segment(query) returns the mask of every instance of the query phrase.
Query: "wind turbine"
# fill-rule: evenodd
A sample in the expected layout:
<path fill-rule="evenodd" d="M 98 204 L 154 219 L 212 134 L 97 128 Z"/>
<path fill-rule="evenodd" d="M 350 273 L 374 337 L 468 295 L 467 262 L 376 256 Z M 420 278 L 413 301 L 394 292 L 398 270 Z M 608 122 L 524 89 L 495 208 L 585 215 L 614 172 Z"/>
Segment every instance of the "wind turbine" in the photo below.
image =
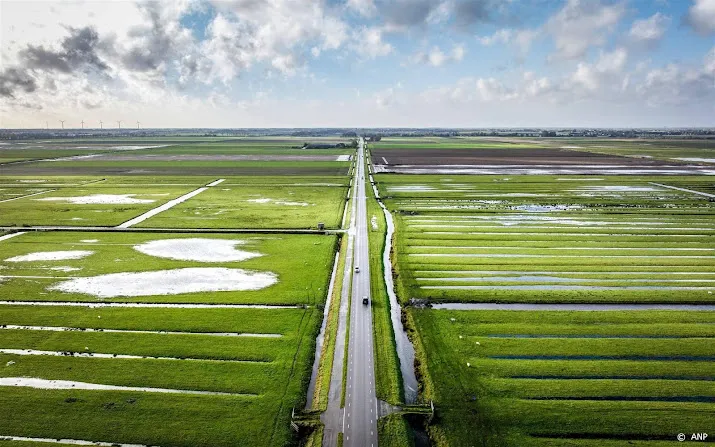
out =
<path fill-rule="evenodd" d="M 61 128 L 64 129 L 64 124 L 65 120 L 59 120 L 61 123 Z"/>
<path fill-rule="evenodd" d="M 121 129 L 121 120 L 119 120 L 117 121 L 118 125 L 118 128 Z"/>
<path fill-rule="evenodd" d="M 140 127 L 140 122 L 139 121 L 135 122 L 137 123 L 137 129 L 141 128 Z"/>
<path fill-rule="evenodd" d="M 81 124 L 81 128 L 84 129 L 84 122 L 82 119 Z"/>
<path fill-rule="evenodd" d="M 99 124 L 100 122 L 100 129 L 103 129 L 103 123 L 100 119 Z"/>
<path fill-rule="evenodd" d="M 49 128 L 49 124 L 47 120 L 46 122 L 46 128 L 48 131 Z"/>

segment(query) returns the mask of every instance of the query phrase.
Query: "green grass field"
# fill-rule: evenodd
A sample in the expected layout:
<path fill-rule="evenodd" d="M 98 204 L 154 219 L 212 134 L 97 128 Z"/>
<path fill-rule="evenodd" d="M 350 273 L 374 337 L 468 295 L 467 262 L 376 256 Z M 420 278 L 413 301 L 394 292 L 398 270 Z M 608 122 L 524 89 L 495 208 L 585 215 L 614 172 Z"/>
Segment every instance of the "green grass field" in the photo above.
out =
<path fill-rule="evenodd" d="M 714 312 L 541 312 L 409 310 L 419 329 L 418 336 L 427 353 L 424 379 L 439 410 L 439 423 L 431 428 L 438 445 L 466 446 L 475 444 L 501 446 L 542 445 L 543 438 L 560 438 L 564 445 L 597 445 L 596 440 L 629 442 L 651 440 L 673 441 L 678 433 L 708 432 L 715 414 L 715 393 L 712 386 L 715 375 L 712 346 Z"/>
<path fill-rule="evenodd" d="M 397 252 L 403 300 L 414 298 L 437 301 L 536 302 L 629 302 L 708 303 L 715 301 L 715 253 L 713 217 L 715 208 L 709 198 L 689 192 L 664 188 L 654 183 L 705 186 L 712 180 L 703 177 L 543 176 L 484 177 L 377 175 L 377 180 L 388 207 L 396 211 L 398 229 Z"/>
<path fill-rule="evenodd" d="M 714 181 L 706 176 L 514 175 L 410 175 L 376 174 L 375 178 L 384 201 L 396 219 L 395 274 L 399 300 L 421 299 L 428 302 L 705 303 L 715 303 L 715 253 L 712 199 L 697 194 L 665 188 L 654 183 L 712 193 Z M 427 429 L 434 446 L 558 446 L 585 447 L 627 445 L 658 446 L 675 445 L 677 433 L 711 432 L 715 415 L 715 352 L 711 349 L 715 312 L 598 312 L 454 311 L 407 307 L 407 322 L 416 351 L 421 400 L 435 400 L 436 418 Z M 384 140 L 372 146 L 383 149 L 410 148 L 508 147 L 510 143 L 491 144 L 483 140 L 427 139 Z M 666 148 L 658 157 L 679 157 L 677 150 Z M 710 150 L 684 147 L 683 157 L 694 156 L 689 150 Z"/>
<path fill-rule="evenodd" d="M 38 233 L 24 234 L 2 242 L 0 260 L 2 280 L 0 292 L 5 300 L 22 301 L 110 301 L 194 303 L 294 304 L 319 304 L 326 292 L 334 255 L 336 236 L 288 235 L 263 235 L 249 234 L 233 235 L 126 233 Z M 269 272 L 276 275 L 276 283 L 260 290 L 231 291 L 137 296 L 119 296 L 109 299 L 100 299 L 95 296 L 82 293 L 70 293 L 47 289 L 73 277 L 91 277 L 110 274 L 205 267 L 246 269 L 250 272 Z M 237 248 L 260 256 L 241 261 L 206 262 L 171 259 L 148 255 L 137 250 L 133 246 L 152 241 L 194 239 L 201 241 L 224 240 L 237 241 Z M 82 259 L 9 262 L 9 258 L 40 252 L 67 251 L 90 251 L 90 255 Z"/>
<path fill-rule="evenodd" d="M 347 187 L 277 186 L 267 186 L 232 185 L 225 182 L 155 217 L 143 222 L 140 226 L 148 227 L 195 228 L 315 228 L 319 222 L 324 223 L 326 228 L 339 228 L 347 191 Z"/>
<path fill-rule="evenodd" d="M 262 445 L 268 446 L 289 444 L 293 436 L 289 426 L 291 408 L 303 408 L 317 333 L 323 313 L 318 306 L 323 304 L 334 254 L 335 236 L 283 235 L 205 235 L 61 233 L 28 233 L 0 242 L 0 294 L 3 300 L 17 300 L 17 304 L 1 306 L 0 314 L 0 379 L 24 377 L 126 387 L 159 388 L 159 393 L 136 390 L 44 390 L 22 387 L 2 387 L 0 435 L 77 439 L 157 445 L 197 446 Z M 191 267 L 220 267 L 275 272 L 279 282 L 260 291 L 186 293 L 97 300 L 93 295 L 50 291 L 46 287 L 79 276 L 86 277 L 130 271 L 150 271 Z M 212 263 L 166 259 L 141 253 L 132 247 L 143 242 L 197 237 L 239 240 L 246 242 L 240 248 L 263 256 L 242 261 Z M 309 307 L 252 309 L 130 308 L 56 307 L 23 305 L 26 300 L 88 301 L 93 302 L 126 301 L 217 304 L 224 303 L 309 304 Z M 84 250 L 95 252 L 85 258 L 73 260 L 10 262 L 6 259 L 38 252 Z M 228 393 L 223 395 L 172 394 L 162 390 Z"/>

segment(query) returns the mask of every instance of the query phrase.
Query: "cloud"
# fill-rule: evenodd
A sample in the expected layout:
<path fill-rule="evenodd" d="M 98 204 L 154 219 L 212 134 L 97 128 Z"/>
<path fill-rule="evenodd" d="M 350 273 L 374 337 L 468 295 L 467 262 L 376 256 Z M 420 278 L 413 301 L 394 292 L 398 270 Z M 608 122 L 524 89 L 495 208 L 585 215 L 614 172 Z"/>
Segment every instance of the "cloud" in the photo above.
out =
<path fill-rule="evenodd" d="M 257 64 L 265 63 L 273 69 L 286 76 L 294 75 L 306 59 L 307 53 L 311 52 L 315 58 L 324 51 L 338 49 L 348 41 L 348 26 L 334 11 L 326 8 L 321 1 L 305 0 L 240 0 L 231 2 L 216 1 L 212 2 L 218 12 L 207 28 L 208 39 L 203 42 L 200 53 L 206 56 L 208 68 L 208 80 L 217 79 L 227 83 L 241 73 Z"/>
<path fill-rule="evenodd" d="M 438 9 L 441 3 L 439 0 L 397 0 L 386 5 L 381 12 L 384 16 L 389 30 L 405 30 L 414 27 L 420 27 L 425 26 L 431 14 Z"/>
<path fill-rule="evenodd" d="M 696 32 L 704 36 L 715 33 L 715 0 L 694 0 L 693 4 L 689 9 L 687 14 L 684 19 L 685 23 L 692 27 Z"/>
<path fill-rule="evenodd" d="M 475 24 L 480 23 L 490 22 L 491 20 L 490 12 L 493 8 L 492 1 L 486 0 L 463 0 L 456 3 L 454 10 L 455 23 L 458 27 L 463 29 L 468 28 Z"/>
<path fill-rule="evenodd" d="M 508 44 L 515 48 L 518 52 L 520 57 L 524 57 L 529 51 L 534 40 L 541 36 L 541 29 L 520 29 L 516 30 L 508 28 L 504 28 L 498 30 L 490 36 L 477 37 L 478 42 L 485 46 L 491 46 L 499 44 Z"/>
<path fill-rule="evenodd" d="M 356 53 L 365 58 L 372 59 L 390 54 L 393 50 L 393 46 L 383 40 L 383 33 L 381 29 L 376 27 L 363 27 L 353 34 L 353 48 Z"/>
<path fill-rule="evenodd" d="M 415 53 L 409 58 L 409 62 L 413 64 L 427 64 L 435 67 L 439 67 L 451 62 L 458 62 L 462 61 L 466 53 L 465 47 L 462 45 L 455 45 L 450 53 L 445 52 L 437 46 L 435 46 L 427 52 L 421 51 Z"/>
<path fill-rule="evenodd" d="M 591 46 L 601 46 L 606 42 L 606 38 L 624 16 L 626 9 L 624 3 L 604 4 L 599 0 L 568 0 L 564 7 L 549 19 L 544 27 L 545 31 L 552 36 L 556 50 L 550 57 L 551 59 L 564 60 L 581 58 Z"/>
<path fill-rule="evenodd" d="M 5 97 L 14 98 L 14 93 L 17 88 L 27 93 L 33 93 L 37 88 L 37 84 L 35 79 L 24 70 L 15 68 L 9 68 L 0 73 L 0 96 Z"/>
<path fill-rule="evenodd" d="M 97 54 L 100 40 L 97 31 L 91 27 L 85 27 L 80 29 L 69 28 L 70 35 L 63 40 L 58 51 L 39 46 L 30 45 L 20 52 L 20 57 L 26 67 L 39 70 L 58 71 L 65 73 L 70 73 L 78 69 L 93 69 L 99 71 L 107 70 L 108 66 Z"/>
<path fill-rule="evenodd" d="M 684 105 L 701 103 L 712 104 L 715 99 L 715 46 L 703 58 L 701 67 L 691 68 L 685 68 L 674 64 L 670 64 L 662 68 L 657 68 L 647 72 L 643 80 L 636 88 L 641 100 L 652 106 L 667 105 Z"/>
<path fill-rule="evenodd" d="M 634 21 L 628 33 L 629 40 L 636 45 L 651 48 L 656 46 L 664 36 L 665 32 L 671 21 L 671 18 L 659 12 L 646 19 L 643 19 Z"/>

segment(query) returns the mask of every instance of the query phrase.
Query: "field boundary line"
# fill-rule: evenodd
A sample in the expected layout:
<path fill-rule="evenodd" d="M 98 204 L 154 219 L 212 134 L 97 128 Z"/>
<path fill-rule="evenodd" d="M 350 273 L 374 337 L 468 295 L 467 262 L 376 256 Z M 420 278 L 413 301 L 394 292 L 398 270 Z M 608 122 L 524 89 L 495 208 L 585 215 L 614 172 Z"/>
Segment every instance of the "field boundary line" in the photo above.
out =
<path fill-rule="evenodd" d="M 119 228 L 128 228 L 134 225 L 142 222 L 185 201 L 207 190 L 209 187 L 202 187 L 197 189 L 165 203 L 121 224 L 116 227 Z"/>
<path fill-rule="evenodd" d="M 245 304 L 211 304 L 189 303 L 157 303 L 111 302 L 113 303 L 99 302 L 63 301 L 14 301 L 2 300 L 0 305 L 19 305 L 42 306 L 59 306 L 82 307 L 96 308 L 109 307 L 150 308 L 181 308 L 204 309 L 230 309 L 234 308 L 241 309 L 305 309 L 311 307 L 306 305 L 267 305 Z"/>
<path fill-rule="evenodd" d="M 325 235 L 345 233 L 347 230 L 337 229 L 323 230 L 301 229 L 276 229 L 254 228 L 215 228 L 211 229 L 191 228 L 169 228 L 149 227 L 137 228 L 131 227 L 127 228 L 91 226 L 84 227 L 78 226 L 0 226 L 0 231 L 20 231 L 24 232 L 35 231 L 47 231 L 102 232 L 144 232 L 151 233 L 155 232 L 166 233 L 254 233 L 281 234 L 281 233 L 290 234 L 318 234 Z"/>
<path fill-rule="evenodd" d="M 18 197 L 2 200 L 0 200 L 0 203 L 4 203 L 12 201 L 30 197 L 48 193 L 51 192 L 57 191 L 57 189 L 51 189 L 53 190 L 49 190 L 30 194 L 24 195 Z"/>
<path fill-rule="evenodd" d="M 19 236 L 26 233 L 26 232 L 22 231 L 24 232 L 19 232 L 11 233 L 6 235 L 0 236 L 0 241 L 7 240 L 17 236 Z"/>
<path fill-rule="evenodd" d="M 715 198 L 715 194 L 711 194 L 683 188 L 672 186 L 667 185 L 653 182 L 649 182 L 649 184 L 662 187 L 691 193 L 704 196 L 706 197 Z"/>

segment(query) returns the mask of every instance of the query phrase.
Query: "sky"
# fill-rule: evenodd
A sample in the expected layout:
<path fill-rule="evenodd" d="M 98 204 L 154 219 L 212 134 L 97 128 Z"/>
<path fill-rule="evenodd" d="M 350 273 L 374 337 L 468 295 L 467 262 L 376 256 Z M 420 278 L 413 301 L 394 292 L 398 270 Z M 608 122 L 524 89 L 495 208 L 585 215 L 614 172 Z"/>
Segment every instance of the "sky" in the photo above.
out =
<path fill-rule="evenodd" d="M 66 128 L 79 128 L 118 127 L 169 127 L 715 127 L 715 0 L 250 0 L 70 1 L 0 0 L 0 128 L 58 128 L 62 119 Z"/>

